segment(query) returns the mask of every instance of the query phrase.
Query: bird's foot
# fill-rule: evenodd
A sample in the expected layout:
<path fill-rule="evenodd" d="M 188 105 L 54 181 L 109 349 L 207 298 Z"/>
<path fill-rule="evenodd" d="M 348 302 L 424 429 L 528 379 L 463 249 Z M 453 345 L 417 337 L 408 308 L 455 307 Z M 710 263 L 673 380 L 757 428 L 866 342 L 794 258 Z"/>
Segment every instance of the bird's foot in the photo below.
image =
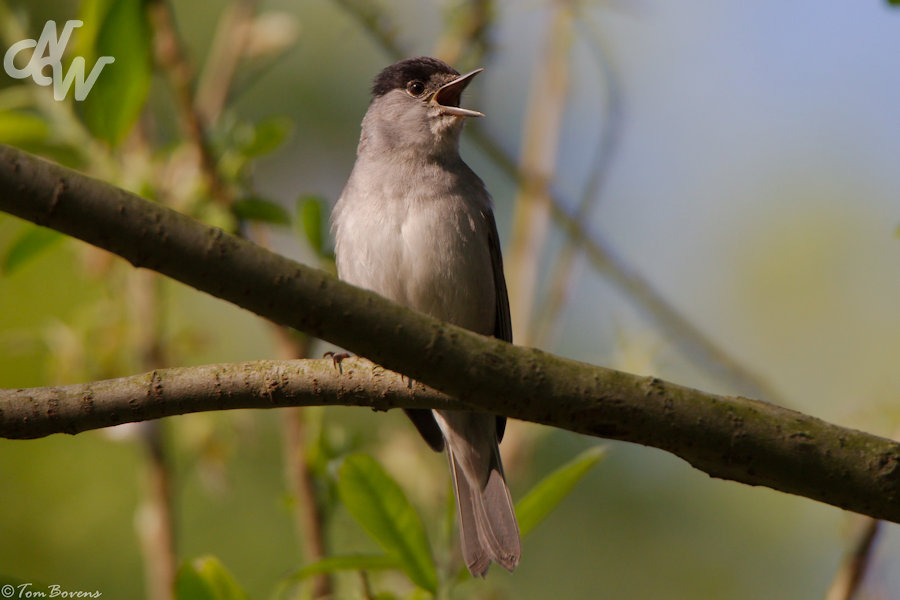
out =
<path fill-rule="evenodd" d="M 342 361 L 353 356 L 349 353 L 343 352 L 338 353 L 331 351 L 323 353 L 323 357 L 331 357 L 334 367 L 338 369 L 341 374 L 343 374 L 342 365 Z"/>

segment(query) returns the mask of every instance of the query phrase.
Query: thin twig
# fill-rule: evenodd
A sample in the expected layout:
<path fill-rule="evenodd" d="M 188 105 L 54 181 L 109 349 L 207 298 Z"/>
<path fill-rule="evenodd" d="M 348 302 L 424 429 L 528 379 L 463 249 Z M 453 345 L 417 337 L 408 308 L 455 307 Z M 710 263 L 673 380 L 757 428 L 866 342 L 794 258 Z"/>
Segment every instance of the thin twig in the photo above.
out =
<path fill-rule="evenodd" d="M 284 410 L 282 422 L 284 446 L 283 451 L 287 480 L 293 490 L 295 522 L 304 560 L 309 563 L 317 562 L 326 556 L 325 536 L 323 527 L 324 521 L 321 498 L 317 492 L 307 453 L 306 422 L 307 409 L 302 407 L 289 407 Z M 295 337 L 288 329 L 278 325 L 272 324 L 279 348 L 279 354 L 286 359 L 295 359 L 304 358 L 309 355 L 313 339 L 309 336 Z M 322 573 L 312 577 L 310 583 L 310 597 L 314 599 L 331 597 L 333 593 L 333 580 L 328 574 Z"/>
<path fill-rule="evenodd" d="M 205 124 L 195 106 L 193 94 L 193 73 L 176 28 L 171 8 L 166 0 L 150 0 L 147 7 L 149 19 L 153 27 L 155 56 L 161 71 L 167 75 L 172 91 L 182 130 L 189 143 L 194 147 L 199 159 L 200 172 L 212 198 L 227 207 L 232 203 L 231 193 L 218 171 L 217 162 L 207 136 Z M 149 512 L 156 517 L 151 521 L 155 526 L 143 532 L 146 560 L 153 579 L 148 582 L 152 600 L 171 600 L 174 589 L 175 571 L 177 562 L 174 544 L 174 531 L 169 462 L 162 433 L 163 421 L 147 423 L 142 429 L 149 456 L 150 486 L 147 502 Z M 143 329 L 143 361 L 150 369 L 164 366 L 163 350 L 160 344 L 162 320 L 158 313 L 163 304 L 157 296 L 161 288 L 156 285 L 145 290 L 151 305 L 141 316 L 154 324 L 149 332 Z M 160 197 L 167 196 L 164 190 Z"/>
<path fill-rule="evenodd" d="M 375 600 L 376 597 L 371 586 L 370 580 L 367 572 L 362 569 L 359 573 L 361 579 L 362 593 L 364 600 Z"/>
<path fill-rule="evenodd" d="M 205 127 L 216 120 L 224 107 L 238 62 L 248 41 L 250 28 L 257 0 L 235 0 L 221 20 L 202 81 L 195 98 L 193 91 L 193 77 L 174 26 L 171 11 L 164 0 L 154 0 L 158 55 L 160 62 L 170 70 L 170 78 L 186 135 L 200 151 L 202 171 L 214 197 L 222 203 L 230 204 L 230 194 L 218 173 L 212 152 L 206 139 Z M 296 498 L 296 519 L 305 558 L 312 563 L 324 557 L 324 538 L 319 507 L 305 453 L 302 408 L 294 407 L 288 410 L 284 418 L 285 462 Z M 298 345 L 285 328 L 273 323 L 272 328 L 284 358 L 304 358 L 308 350 L 308 344 Z M 315 576 L 312 582 L 312 598 L 330 597 L 333 585 L 327 575 Z M 262 235 L 262 244 L 267 247 L 268 235 Z"/>
<path fill-rule="evenodd" d="M 214 198 L 227 205 L 231 200 L 230 193 L 219 175 L 212 152 L 206 138 L 205 127 L 216 120 L 224 107 L 237 64 L 247 43 L 256 4 L 256 0 L 238 0 L 231 4 L 227 13 L 222 17 L 204 74 L 204 78 L 195 97 L 193 93 L 193 76 L 174 26 L 171 10 L 164 0 L 154 0 L 153 8 L 159 61 L 168 71 L 185 133 L 198 150 L 201 158 L 201 169 Z M 320 512 L 305 454 L 305 444 L 303 440 L 303 408 L 290 408 L 284 419 L 285 462 L 296 497 L 296 516 L 305 558 L 313 563 L 325 556 Z M 272 324 L 272 328 L 281 349 L 284 358 L 304 358 L 308 348 L 299 346 L 281 325 Z M 332 586 L 329 576 L 321 575 L 313 579 L 312 598 L 331 596 Z M 268 235 L 263 235 L 263 245 L 267 246 Z"/>
<path fill-rule="evenodd" d="M 826 600 L 853 600 L 861 589 L 867 571 L 872 562 L 877 536 L 881 528 L 881 521 L 868 517 L 864 517 L 859 524 L 855 534 L 851 549 L 837 571 L 827 594 Z M 900 437 L 900 429 L 894 431 L 893 439 Z"/>
<path fill-rule="evenodd" d="M 490 52 L 489 32 L 495 15 L 495 0 L 466 0 L 450 6 L 445 21 L 449 24 L 435 46 L 434 55 L 452 65 L 457 64 L 469 49 L 472 55 L 467 57 L 479 65 Z"/>
<path fill-rule="evenodd" d="M 142 543 L 149 600 L 172 600 L 178 559 L 175 544 L 174 509 L 172 495 L 172 472 L 165 432 L 165 421 L 159 420 L 142 423 L 138 429 L 140 440 L 146 451 L 146 486 L 144 498 L 138 514 L 138 532 Z M 165 320 L 162 279 L 158 274 L 149 271 L 133 270 L 128 272 L 129 290 L 129 324 L 134 340 L 133 350 L 143 369 L 161 368 L 168 363 L 166 349 L 162 343 Z"/>
<path fill-rule="evenodd" d="M 600 128 L 589 178 L 574 216 L 580 222 L 589 222 L 590 215 L 600 198 L 602 189 L 607 180 L 615 150 L 621 134 L 623 105 L 618 77 L 599 41 L 595 40 L 593 56 L 597 65 L 606 95 L 603 105 L 604 111 L 600 119 Z M 535 343 L 542 348 L 551 344 L 552 331 L 560 326 L 560 317 L 573 289 L 573 275 L 579 248 L 568 235 L 557 258 L 555 267 L 551 269 L 552 278 L 538 312 L 540 319 L 535 326 Z M 582 28 L 576 20 L 576 31 Z"/>
<path fill-rule="evenodd" d="M 164 438 L 165 421 L 154 421 L 140 424 L 141 439 L 147 453 L 147 490 L 142 504 L 138 510 L 138 532 L 144 557 L 145 575 L 149 600 L 169 600 L 173 599 L 177 559 L 175 549 L 175 532 L 172 499 L 171 468 Z"/>
<path fill-rule="evenodd" d="M 217 120 L 225 106 L 237 66 L 249 40 L 254 15 L 258 0 L 234 0 L 224 11 L 219 21 L 206 64 L 202 69 L 193 103 L 193 107 L 202 123 L 208 126 Z"/>
<path fill-rule="evenodd" d="M 169 80 L 183 133 L 193 147 L 199 159 L 200 172 L 212 198 L 227 207 L 231 202 L 231 193 L 220 176 L 212 149 L 207 138 L 205 126 L 194 107 L 193 96 L 193 73 L 175 26 L 173 14 L 167 0 L 150 0 L 147 7 L 149 20 L 154 30 L 154 50 L 159 67 Z M 152 600 L 168 600 L 172 598 L 177 561 L 174 540 L 173 509 L 171 505 L 171 477 L 161 422 L 152 422 L 142 426 L 143 439 L 148 451 L 149 488 L 145 509 L 153 517 L 143 532 L 145 559 L 148 566 L 149 589 Z M 141 296 L 148 304 L 133 322 L 141 323 L 139 339 L 142 362 L 149 368 L 157 368 L 166 364 L 160 342 L 162 322 L 160 311 L 163 305 L 158 296 L 160 290 L 157 280 L 143 287 Z M 167 190 L 161 190 L 160 197 L 167 197 Z M 146 328 L 147 320 L 152 324 Z"/>
<path fill-rule="evenodd" d="M 877 535 L 881 527 L 881 521 L 866 516 L 863 521 L 857 535 L 855 544 L 837 572 L 825 600 L 853 600 L 861 588 L 868 567 L 871 561 Z"/>
<path fill-rule="evenodd" d="M 282 422 L 283 430 L 285 463 L 288 480 L 293 489 L 295 522 L 304 560 L 309 563 L 317 562 L 326 556 L 324 529 L 324 516 L 307 455 L 306 417 L 308 408 L 300 407 L 285 408 Z M 333 585 L 329 575 L 322 573 L 312 577 L 310 581 L 310 597 L 314 599 L 327 598 L 332 595 Z"/>
<path fill-rule="evenodd" d="M 161 70 L 168 76 L 182 128 L 186 137 L 198 154 L 201 174 L 213 198 L 223 206 L 230 206 L 233 196 L 219 173 L 216 159 L 206 134 L 206 129 L 199 114 L 195 109 L 193 93 L 193 71 L 186 56 L 175 26 L 173 14 L 167 0 L 149 0 L 148 12 L 154 31 L 155 54 Z"/>
<path fill-rule="evenodd" d="M 362 28 L 374 38 L 377 43 L 392 59 L 397 60 L 406 56 L 406 51 L 397 40 L 397 29 L 378 3 L 364 0 L 332 0 L 359 23 Z"/>
<path fill-rule="evenodd" d="M 255 84 L 268 74 L 290 54 L 291 43 L 282 38 L 280 47 L 267 54 L 254 57 L 247 56 L 246 68 L 241 69 L 235 73 L 234 79 L 228 91 L 228 100 L 233 103 L 252 88 Z M 299 29 L 294 22 L 285 22 L 290 16 L 282 14 L 277 16 L 279 25 L 285 29 L 279 33 L 284 38 L 297 37 Z M 249 54 L 252 49 L 253 43 L 252 38 L 246 50 Z M 270 13 L 267 18 L 272 19 L 277 18 Z M 255 22 L 253 27 L 257 27 L 259 23 Z M 271 42 L 271 37 L 266 41 Z"/>
<path fill-rule="evenodd" d="M 513 331 L 518 343 L 532 346 L 534 301 L 537 296 L 538 274 L 550 219 L 550 182 L 554 179 L 562 118 L 568 87 L 568 52 L 571 42 L 574 13 L 568 0 L 558 0 L 552 9 L 544 50 L 535 67 L 525 117 L 521 159 L 516 172 L 521 173 L 513 218 L 512 235 L 505 265 L 510 294 Z"/>

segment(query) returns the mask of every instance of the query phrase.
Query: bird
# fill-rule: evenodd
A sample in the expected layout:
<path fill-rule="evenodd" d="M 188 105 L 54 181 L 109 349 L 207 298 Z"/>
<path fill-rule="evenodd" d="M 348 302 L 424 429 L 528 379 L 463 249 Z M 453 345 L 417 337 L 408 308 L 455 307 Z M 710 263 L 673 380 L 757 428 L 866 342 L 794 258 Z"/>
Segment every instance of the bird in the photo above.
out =
<path fill-rule="evenodd" d="M 459 142 L 465 119 L 485 116 L 480 112 L 459 106 L 462 92 L 483 68 L 462 75 L 440 59 L 422 56 L 402 60 L 383 69 L 373 80 L 371 101 L 363 119 L 356 160 L 342 193 L 333 209 L 331 220 L 338 277 L 348 283 L 373 291 L 395 302 L 472 331 L 512 342 L 509 302 L 503 269 L 500 244 L 491 198 L 483 182 L 460 157 Z M 432 450 L 447 452 L 456 501 L 463 559 L 472 576 L 484 577 L 493 561 L 512 572 L 521 557 L 521 538 L 498 447 L 506 426 L 505 416 L 452 410 L 406 409 L 406 413 Z"/>

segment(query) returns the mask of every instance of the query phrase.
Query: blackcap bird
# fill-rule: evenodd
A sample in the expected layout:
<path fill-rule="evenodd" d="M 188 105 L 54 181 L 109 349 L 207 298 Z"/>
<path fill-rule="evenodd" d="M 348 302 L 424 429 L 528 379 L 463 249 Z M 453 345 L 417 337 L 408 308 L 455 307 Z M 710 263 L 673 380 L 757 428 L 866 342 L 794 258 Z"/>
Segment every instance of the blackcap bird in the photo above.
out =
<path fill-rule="evenodd" d="M 462 92 L 481 69 L 462 75 L 439 59 L 421 57 L 404 60 L 385 68 L 374 80 L 371 103 L 365 115 L 355 165 L 332 215 L 337 268 L 340 279 L 380 294 L 396 302 L 473 331 L 512 342 L 509 307 L 498 235 L 490 198 L 481 179 L 459 157 L 459 140 L 465 119 L 484 115 L 459 106 Z M 457 503 L 463 557 L 471 574 L 484 577 L 492 560 L 512 572 L 522 552 L 519 530 L 497 447 L 505 429 L 505 417 L 460 411 L 415 409 L 405 411 L 426 441 L 435 451 L 447 450 Z"/>

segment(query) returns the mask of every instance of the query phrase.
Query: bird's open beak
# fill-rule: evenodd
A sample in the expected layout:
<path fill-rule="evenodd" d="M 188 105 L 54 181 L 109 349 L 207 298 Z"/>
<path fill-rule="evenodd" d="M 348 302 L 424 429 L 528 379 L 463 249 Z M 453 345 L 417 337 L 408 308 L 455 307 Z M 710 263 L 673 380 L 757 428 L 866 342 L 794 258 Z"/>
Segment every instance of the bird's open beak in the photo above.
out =
<path fill-rule="evenodd" d="M 431 98 L 430 103 L 438 107 L 443 114 L 465 117 L 481 117 L 485 115 L 480 112 L 459 107 L 459 104 L 462 92 L 475 76 L 485 69 L 479 68 L 461 76 L 449 82 L 438 89 Z"/>

